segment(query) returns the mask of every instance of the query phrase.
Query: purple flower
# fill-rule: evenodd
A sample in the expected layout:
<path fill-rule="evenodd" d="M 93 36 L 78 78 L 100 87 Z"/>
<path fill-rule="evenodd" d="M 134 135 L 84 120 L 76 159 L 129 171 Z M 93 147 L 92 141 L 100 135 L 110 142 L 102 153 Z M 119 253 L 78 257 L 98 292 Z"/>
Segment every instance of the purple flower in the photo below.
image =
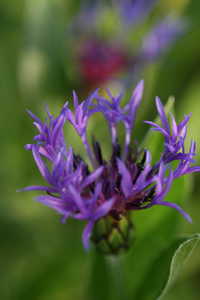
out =
<path fill-rule="evenodd" d="M 141 57 L 147 61 L 152 61 L 157 59 L 177 38 L 179 36 L 185 31 L 186 24 L 182 20 L 173 18 L 168 16 L 165 20 L 155 26 L 151 32 L 144 38 L 142 48 L 140 53 Z"/>
<path fill-rule="evenodd" d="M 113 2 L 118 8 L 120 14 L 125 24 L 130 25 L 136 24 L 143 21 L 143 20 L 147 14 L 151 11 L 157 0 L 113 0 Z"/>
<path fill-rule="evenodd" d="M 100 86 L 111 80 L 117 80 L 121 74 L 127 74 L 124 84 L 132 83 L 134 76 L 147 65 L 159 59 L 185 30 L 185 21 L 177 17 L 167 16 L 163 20 L 159 21 L 152 27 L 148 33 L 142 36 L 137 34 L 138 26 L 135 24 L 143 23 L 150 13 L 157 1 L 155 0 L 112 0 L 112 4 L 107 6 L 101 1 L 97 0 L 86 5 L 84 5 L 78 16 L 74 18 L 71 26 L 74 30 L 69 31 L 68 37 L 71 33 L 72 41 L 74 41 L 73 52 L 74 58 L 78 64 L 79 77 L 92 89 Z M 109 29 L 111 36 L 105 39 L 101 31 L 102 16 L 106 15 L 108 9 L 111 18 L 116 17 L 119 25 L 116 31 L 116 25 Z M 127 46 L 134 44 L 138 46 L 131 49 Z M 139 36 L 139 40 L 132 41 Z"/>
<path fill-rule="evenodd" d="M 155 130 L 164 136 L 163 150 L 158 161 L 152 165 L 150 152 L 146 149 L 131 149 L 131 132 L 133 128 L 137 110 L 142 98 L 143 90 L 143 80 L 136 87 L 128 104 L 121 108 L 120 102 L 123 95 L 115 96 L 107 89 L 108 97 L 100 97 L 97 90 L 87 99 L 79 104 L 77 95 L 73 92 L 74 106 L 74 111 L 70 110 L 66 103 L 56 119 L 48 111 L 48 121 L 44 122 L 29 112 L 39 133 L 33 138 L 36 143 L 27 145 L 26 149 L 31 150 L 36 164 L 47 185 L 41 186 L 35 185 L 24 188 L 25 191 L 37 190 L 45 193 L 37 197 L 38 201 L 50 207 L 62 215 L 62 222 L 70 217 L 88 222 L 83 232 L 83 243 L 85 248 L 89 247 L 90 238 L 96 225 L 101 220 L 111 220 L 113 228 L 117 228 L 119 222 L 129 211 L 146 209 L 156 205 L 162 205 L 174 208 L 182 214 L 185 219 L 191 222 L 190 216 L 180 207 L 174 203 L 166 202 L 164 199 L 175 179 L 186 174 L 200 171 L 200 166 L 193 166 L 196 148 L 193 140 L 188 153 L 185 149 L 184 144 L 189 116 L 185 117 L 178 125 L 171 114 L 171 124 L 160 100 L 156 97 L 156 104 L 161 124 L 145 121 Z M 87 131 L 88 121 L 95 112 L 102 113 L 108 123 L 110 129 L 112 142 L 112 153 L 110 159 L 106 160 L 100 143 L 94 139 L 92 145 L 88 142 Z M 91 164 L 87 164 L 82 157 L 76 154 L 76 150 L 70 146 L 70 140 L 65 143 L 63 128 L 69 121 L 81 138 Z M 117 139 L 118 133 L 116 125 L 121 122 L 125 129 L 125 144 L 120 146 Z M 177 160 L 176 168 L 170 163 Z"/>

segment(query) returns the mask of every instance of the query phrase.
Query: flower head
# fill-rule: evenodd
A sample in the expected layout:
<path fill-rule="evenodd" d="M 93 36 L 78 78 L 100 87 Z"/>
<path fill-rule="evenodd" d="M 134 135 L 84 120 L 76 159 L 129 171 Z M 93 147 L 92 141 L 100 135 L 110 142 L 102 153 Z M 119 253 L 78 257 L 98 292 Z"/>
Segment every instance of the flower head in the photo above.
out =
<path fill-rule="evenodd" d="M 189 152 L 185 150 L 184 144 L 189 116 L 185 117 L 182 122 L 177 124 L 172 114 L 170 123 L 160 100 L 156 97 L 156 105 L 161 122 L 161 125 L 145 120 L 155 130 L 164 136 L 163 150 L 158 161 L 153 164 L 151 158 L 151 153 L 146 149 L 133 149 L 131 145 L 131 135 L 138 107 L 142 98 L 143 88 L 143 80 L 136 87 L 130 100 L 123 108 L 119 103 L 123 95 L 115 96 L 108 90 L 108 98 L 100 97 L 97 90 L 87 99 L 79 104 L 77 95 L 73 93 L 74 103 L 74 113 L 69 109 L 66 103 L 56 119 L 48 112 L 48 121 L 44 122 L 29 112 L 40 134 L 34 137 L 36 144 L 27 144 L 26 149 L 31 150 L 38 169 L 48 184 L 44 186 L 29 186 L 23 190 L 39 190 L 47 193 L 37 197 L 38 201 L 52 208 L 62 215 L 62 222 L 70 217 L 79 220 L 85 220 L 87 224 L 83 232 L 83 243 L 85 248 L 89 247 L 90 238 L 98 223 L 103 220 L 109 220 L 109 232 L 103 235 L 113 253 L 118 252 L 118 246 L 114 248 L 109 239 L 113 230 L 117 228 L 121 235 L 119 225 L 124 218 L 127 220 L 129 211 L 147 209 L 155 205 L 162 205 L 174 208 L 180 212 L 186 220 L 191 221 L 190 216 L 180 207 L 174 203 L 166 202 L 164 199 L 175 179 L 185 174 L 200 171 L 200 166 L 193 166 L 196 145 L 192 140 Z M 112 144 L 112 153 L 110 159 L 105 159 L 101 143 L 94 139 L 92 147 L 88 141 L 87 132 L 88 119 L 97 112 L 102 113 L 110 129 Z M 67 123 L 71 123 L 80 137 L 88 155 L 91 165 L 87 163 L 82 157 L 76 154 L 76 150 L 70 146 L 70 140 L 65 143 L 63 128 Z M 125 127 L 125 140 L 124 145 L 118 145 L 117 125 L 120 121 Z M 124 241 L 119 243 L 121 248 L 127 248 L 127 241 L 122 234 Z M 93 240 L 97 243 L 103 239 L 101 235 L 99 240 L 94 236 Z M 176 167 L 172 166 L 172 161 L 177 161 Z M 130 225 L 127 230 L 130 231 Z"/>
<path fill-rule="evenodd" d="M 131 82 L 136 73 L 148 64 L 159 59 L 161 55 L 166 52 L 175 41 L 185 30 L 185 22 L 181 19 L 177 17 L 167 16 L 162 21 L 158 21 L 145 35 L 138 35 L 138 25 L 142 25 L 156 4 L 157 0 L 113 0 L 110 5 L 103 4 L 102 1 L 96 0 L 83 5 L 79 13 L 72 21 L 68 31 L 68 37 L 72 36 L 72 42 L 74 41 L 73 51 L 75 56 L 76 62 L 78 61 L 78 70 L 81 80 L 85 82 L 90 88 L 103 85 L 110 80 L 114 80 L 119 79 L 121 74 L 127 74 L 125 83 Z M 106 18 L 109 14 L 108 30 L 105 30 L 106 22 Z M 133 39 L 136 46 L 132 47 Z"/>
<path fill-rule="evenodd" d="M 122 71 L 123 71 L 127 68 L 130 61 L 129 55 L 124 47 L 116 44 L 108 43 L 105 41 L 92 37 L 87 40 L 85 40 L 81 46 L 78 52 L 80 67 L 81 76 L 89 85 L 94 86 L 98 85 L 99 83 L 103 83 L 107 81 L 115 75 Z"/>

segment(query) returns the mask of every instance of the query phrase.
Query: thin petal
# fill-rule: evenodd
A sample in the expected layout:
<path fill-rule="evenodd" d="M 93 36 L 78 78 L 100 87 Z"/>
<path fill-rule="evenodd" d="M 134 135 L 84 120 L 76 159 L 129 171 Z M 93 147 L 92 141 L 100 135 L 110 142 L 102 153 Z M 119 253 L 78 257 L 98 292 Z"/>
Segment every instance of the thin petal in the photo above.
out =
<path fill-rule="evenodd" d="M 59 115 L 61 116 L 57 119 L 56 124 L 53 130 L 52 135 L 52 141 L 53 145 L 56 145 L 57 140 L 59 135 L 61 134 L 63 125 L 64 125 L 65 120 L 65 116 L 62 114 L 63 115 Z"/>
<path fill-rule="evenodd" d="M 142 22 L 148 13 L 150 13 L 150 12 L 157 0 L 113 0 L 114 4 L 117 5 L 119 12 L 123 21 L 126 25 L 133 25 Z"/>
<path fill-rule="evenodd" d="M 122 177 L 121 182 L 121 187 L 125 196 L 128 197 L 130 195 L 132 188 L 132 181 L 130 173 L 123 162 L 119 159 L 118 158 L 117 163 L 119 171 L 119 173 L 120 173 Z"/>
<path fill-rule="evenodd" d="M 180 133 L 187 124 L 189 121 L 191 117 L 191 112 L 190 114 L 185 116 L 183 120 L 183 121 L 178 124 L 178 129 L 179 135 Z"/>
<path fill-rule="evenodd" d="M 137 109 L 140 104 L 140 103 L 142 99 L 144 87 L 144 80 L 141 80 L 137 85 L 133 92 L 132 96 L 129 102 L 125 107 L 124 110 L 127 111 L 128 111 L 128 116 L 131 112 L 131 114 L 130 118 L 132 123 L 134 122 L 136 114 Z"/>
<path fill-rule="evenodd" d="M 160 131 L 164 136 L 168 138 L 169 136 L 168 132 L 157 124 L 151 121 L 145 121 L 143 122 L 153 127 L 152 129 L 158 131 Z"/>
<path fill-rule="evenodd" d="M 83 244 L 85 249 L 88 250 L 90 246 L 89 242 L 92 231 L 94 225 L 94 221 L 90 221 L 85 227 L 83 232 L 82 237 Z"/>
<path fill-rule="evenodd" d="M 94 220 L 96 220 L 103 217 L 104 216 L 108 214 L 108 213 L 111 209 L 114 203 L 115 199 L 113 198 L 109 200 L 108 200 L 101 205 L 96 211 L 94 216 Z"/>
<path fill-rule="evenodd" d="M 156 97 L 156 104 L 157 110 L 159 114 L 161 121 L 163 125 L 163 126 L 168 133 L 170 133 L 170 129 L 168 120 L 167 119 L 166 112 L 165 114 L 164 108 L 159 98 L 160 97 Z"/>
<path fill-rule="evenodd" d="M 32 150 L 33 156 L 37 165 L 38 168 L 43 177 L 49 181 L 50 177 L 50 174 L 48 169 L 45 165 L 41 158 L 36 146 L 37 145 L 32 145 Z"/>
<path fill-rule="evenodd" d="M 170 207 L 175 209 L 180 213 L 181 213 L 186 220 L 191 223 L 192 223 L 192 220 L 190 216 L 178 205 L 177 204 L 165 201 L 156 201 L 155 204 L 157 205 L 161 205 Z"/>
<path fill-rule="evenodd" d="M 68 186 L 70 187 L 68 187 L 71 194 L 72 194 L 74 201 L 80 210 L 81 211 L 84 213 L 86 213 L 86 210 L 83 199 L 82 198 L 79 193 L 80 192 L 77 192 L 75 188 L 71 185 Z"/>
<path fill-rule="evenodd" d="M 34 114 L 29 110 L 27 110 L 28 113 L 31 118 L 37 123 L 41 125 L 42 125 L 42 123 L 40 119 Z"/>
<path fill-rule="evenodd" d="M 25 187 L 21 189 L 17 190 L 17 192 L 28 191 L 43 191 L 51 193 L 55 193 L 59 191 L 55 188 L 46 186 L 41 186 L 33 185 L 35 186 L 31 186 Z"/>
<path fill-rule="evenodd" d="M 89 185 L 93 182 L 97 180 L 96 179 L 102 174 L 104 168 L 105 167 L 101 166 L 88 176 L 87 177 L 84 181 L 81 186 L 81 188 L 84 188 Z"/>
<path fill-rule="evenodd" d="M 184 32 L 186 25 L 182 20 L 178 19 L 174 19 L 171 17 L 167 17 L 165 20 L 156 25 L 153 29 L 144 39 L 142 53 L 143 51 L 143 58 L 147 60 L 147 61 L 151 61 L 157 59 L 177 38 L 178 37 Z"/>
<path fill-rule="evenodd" d="M 58 213 L 63 214 L 65 215 L 68 211 L 66 204 L 62 199 L 48 195 L 37 196 L 36 199 L 37 201 L 42 203 L 58 212 Z"/>
<path fill-rule="evenodd" d="M 73 91 L 73 96 L 74 108 L 76 109 L 77 108 L 79 104 L 78 97 L 75 91 Z"/>
<path fill-rule="evenodd" d="M 132 105 L 133 109 L 136 109 L 139 105 L 142 99 L 144 87 L 144 80 L 141 80 L 137 85 L 133 92 L 133 93 L 132 97 L 130 101 Z"/>

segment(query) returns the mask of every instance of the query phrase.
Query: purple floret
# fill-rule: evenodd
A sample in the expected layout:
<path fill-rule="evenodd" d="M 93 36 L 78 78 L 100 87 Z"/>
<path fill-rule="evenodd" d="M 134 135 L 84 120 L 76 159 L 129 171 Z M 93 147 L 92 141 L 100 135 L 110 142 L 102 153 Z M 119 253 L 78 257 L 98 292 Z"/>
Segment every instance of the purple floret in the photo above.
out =
<path fill-rule="evenodd" d="M 38 201 L 50 207 L 62 215 L 63 222 L 69 217 L 88 222 L 83 232 L 83 243 L 85 248 L 89 248 L 89 243 L 95 224 L 101 219 L 110 216 L 117 222 L 130 211 L 150 208 L 155 205 L 162 205 L 172 207 L 181 213 L 185 219 L 191 222 L 190 216 L 178 205 L 164 200 L 174 180 L 179 177 L 186 174 L 200 171 L 200 166 L 193 166 L 196 149 L 195 141 L 191 142 L 190 148 L 187 153 L 184 146 L 187 130 L 187 126 L 190 116 L 185 116 L 182 122 L 177 123 L 172 114 L 170 123 L 159 98 L 156 98 L 156 105 L 161 124 L 148 121 L 144 121 L 152 126 L 153 130 L 157 131 L 164 136 L 163 150 L 158 161 L 152 165 L 151 154 L 148 149 L 132 148 L 131 133 L 133 129 L 137 111 L 142 98 L 143 90 L 143 80 L 136 87 L 129 102 L 122 108 L 120 104 L 123 95 L 115 96 L 108 90 L 107 98 L 99 95 L 97 90 L 87 99 L 80 103 L 77 95 L 73 93 L 74 110 L 69 109 L 67 102 L 63 107 L 60 113 L 56 118 L 47 111 L 47 120 L 43 122 L 33 114 L 29 112 L 39 133 L 34 138 L 35 143 L 26 145 L 26 150 L 31 150 L 36 164 L 47 185 L 35 185 L 24 188 L 24 191 L 36 190 L 44 193 L 37 197 Z M 88 121 L 96 112 L 102 113 L 110 129 L 112 144 L 112 151 L 110 159 L 106 160 L 100 143 L 94 139 L 92 145 L 88 141 L 87 131 Z M 63 131 L 66 123 L 71 123 L 82 141 L 91 164 L 86 163 L 82 157 L 76 154 L 76 150 L 70 146 L 70 139 L 66 144 Z M 118 129 L 117 124 L 121 122 L 125 128 L 125 142 L 123 146 L 118 145 Z M 173 161 L 177 161 L 176 167 L 171 166 Z"/>
<path fill-rule="evenodd" d="M 168 16 L 165 20 L 157 24 L 151 31 L 143 40 L 143 44 L 140 55 L 146 62 L 149 61 L 153 61 L 157 59 L 179 36 L 183 34 L 186 28 L 186 24 L 183 20 L 177 19 L 171 18 L 173 17 Z"/>
<path fill-rule="evenodd" d="M 113 0 L 113 3 L 117 6 L 122 19 L 124 20 L 122 21 L 128 25 L 134 25 L 143 21 L 143 20 L 150 12 L 153 8 L 157 0 Z"/>

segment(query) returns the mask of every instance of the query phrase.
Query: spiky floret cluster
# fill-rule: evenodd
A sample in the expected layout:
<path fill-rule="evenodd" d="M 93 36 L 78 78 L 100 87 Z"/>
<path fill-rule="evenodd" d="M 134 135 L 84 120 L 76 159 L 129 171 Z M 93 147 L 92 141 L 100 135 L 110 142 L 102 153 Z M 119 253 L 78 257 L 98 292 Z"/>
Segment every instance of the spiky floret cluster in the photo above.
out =
<path fill-rule="evenodd" d="M 189 153 L 185 151 L 184 144 L 189 116 L 185 117 L 178 125 L 171 114 L 171 123 L 167 118 L 161 101 L 156 97 L 156 106 L 161 121 L 161 125 L 152 122 L 146 121 L 155 130 L 160 132 L 164 137 L 163 151 L 155 164 L 151 164 L 151 154 L 147 149 L 133 151 L 131 145 L 131 135 L 134 125 L 137 110 L 142 98 L 143 90 L 143 80 L 136 87 L 129 102 L 122 108 L 120 104 L 123 95 L 115 97 L 107 90 L 108 96 L 102 98 L 96 90 L 87 100 L 79 103 L 77 95 L 73 92 L 74 112 L 69 108 L 67 102 L 63 107 L 59 115 L 55 117 L 47 111 L 48 120 L 44 123 L 33 114 L 29 112 L 39 132 L 34 138 L 35 144 L 26 144 L 26 149 L 31 150 L 38 169 L 48 184 L 47 186 L 30 186 L 23 189 L 28 191 L 35 190 L 47 192 L 37 198 L 38 201 L 52 208 L 62 215 L 63 222 L 69 217 L 80 220 L 86 220 L 87 224 L 83 232 L 83 243 L 85 248 L 89 248 L 89 240 L 95 224 L 104 217 L 111 217 L 117 222 L 126 215 L 128 211 L 146 209 L 156 205 L 164 205 L 177 209 L 189 222 L 191 219 L 177 204 L 163 201 L 172 184 L 173 180 L 185 174 L 200 171 L 200 166 L 191 166 L 195 152 L 195 142 L 191 142 Z M 109 160 L 105 159 L 100 143 L 94 140 L 92 147 L 88 141 L 87 132 L 88 119 L 97 112 L 102 113 L 108 123 L 112 141 L 112 154 Z M 66 145 L 64 137 L 64 125 L 70 122 L 81 139 L 91 163 L 90 167 L 70 146 Z M 118 144 L 117 124 L 121 122 L 125 128 L 125 138 L 123 147 Z M 176 168 L 170 167 L 173 161 L 177 161 Z"/>

